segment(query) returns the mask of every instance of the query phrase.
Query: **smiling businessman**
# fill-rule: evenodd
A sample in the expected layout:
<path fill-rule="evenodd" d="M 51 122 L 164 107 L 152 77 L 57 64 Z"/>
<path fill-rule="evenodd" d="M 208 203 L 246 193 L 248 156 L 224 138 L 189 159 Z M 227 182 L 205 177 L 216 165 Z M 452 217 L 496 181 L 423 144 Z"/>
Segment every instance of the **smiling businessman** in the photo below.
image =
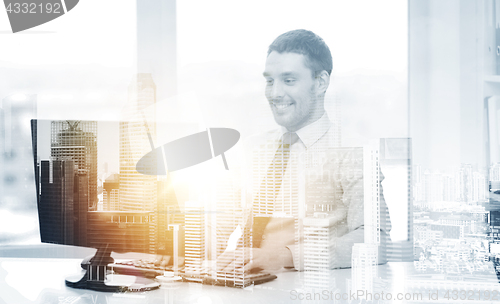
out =
<path fill-rule="evenodd" d="M 247 207 L 249 214 L 247 228 L 252 227 L 253 248 L 245 248 L 244 262 L 231 260 L 227 251 L 218 259 L 218 271 L 230 271 L 243 264 L 244 270 L 261 269 L 274 270 L 286 267 L 303 270 L 303 250 L 299 247 L 303 240 L 301 221 L 306 216 L 310 216 L 316 211 L 323 211 L 331 217 L 335 243 L 335 267 L 351 267 L 352 247 L 354 243 L 362 243 L 364 238 L 364 218 L 362 149 L 356 148 L 340 148 L 337 134 L 325 110 L 324 101 L 326 92 L 330 84 L 332 61 L 330 50 L 321 37 L 310 31 L 304 30 L 293 30 L 279 36 L 269 47 L 263 75 L 266 82 L 265 94 L 276 122 L 280 128 L 249 140 L 245 149 L 248 155 L 250 185 L 247 191 Z M 381 223 L 381 239 L 386 242 L 390 229 L 390 223 Z M 387 208 L 381 194 L 381 210 Z M 382 255 L 378 262 L 385 262 Z"/>

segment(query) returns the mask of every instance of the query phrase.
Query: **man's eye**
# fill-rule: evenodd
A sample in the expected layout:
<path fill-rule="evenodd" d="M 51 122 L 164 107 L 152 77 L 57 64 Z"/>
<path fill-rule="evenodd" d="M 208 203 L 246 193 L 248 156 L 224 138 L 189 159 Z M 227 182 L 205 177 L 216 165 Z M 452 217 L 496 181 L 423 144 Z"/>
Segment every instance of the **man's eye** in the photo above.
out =
<path fill-rule="evenodd" d="M 295 79 L 285 79 L 284 81 L 287 85 L 291 85 L 295 83 Z"/>
<path fill-rule="evenodd" d="M 266 84 L 269 85 L 273 85 L 273 80 L 272 79 L 268 79 L 267 81 L 266 79 Z"/>

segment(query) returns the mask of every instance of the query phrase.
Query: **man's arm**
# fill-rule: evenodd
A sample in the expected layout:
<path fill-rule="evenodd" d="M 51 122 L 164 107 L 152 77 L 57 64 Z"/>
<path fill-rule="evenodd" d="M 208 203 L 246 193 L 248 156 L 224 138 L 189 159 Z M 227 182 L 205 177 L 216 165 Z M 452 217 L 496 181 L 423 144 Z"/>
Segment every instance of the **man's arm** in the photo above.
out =
<path fill-rule="evenodd" d="M 359 228 L 336 239 L 335 243 L 336 245 L 334 255 L 335 253 L 334 262 L 332 268 L 347 268 L 351 267 L 352 246 L 356 243 L 363 243 L 364 239 L 364 227 L 359 227 Z M 290 250 L 293 261 L 293 268 L 299 271 L 303 271 L 303 264 L 300 259 L 304 258 L 296 254 L 297 246 L 299 245 L 290 245 L 286 247 Z"/>
<path fill-rule="evenodd" d="M 365 200 L 364 194 L 366 190 L 370 191 L 372 189 L 364 189 L 365 182 L 363 174 L 364 170 L 363 165 L 367 160 L 363 158 L 363 153 L 361 148 L 356 148 L 349 152 L 343 157 L 343 161 L 340 165 L 339 171 L 341 175 L 340 179 L 343 191 L 343 195 L 342 199 L 348 211 L 347 220 L 348 233 L 338 238 L 336 245 L 336 259 L 335 268 L 342 268 L 351 267 L 352 255 L 352 248 L 355 243 L 364 243 L 365 228 L 364 221 L 365 205 L 374 203 Z M 378 227 L 380 235 L 380 240 L 378 258 L 378 264 L 387 263 L 386 246 L 390 239 L 389 233 L 391 229 L 391 225 L 387 206 L 384 198 L 382 184 L 384 177 L 379 168 L 378 177 L 378 196 L 379 207 L 378 214 L 380 226 Z"/>
<path fill-rule="evenodd" d="M 349 232 L 339 238 L 336 245 L 336 263 L 335 268 L 342 268 L 351 267 L 352 259 L 352 248 L 355 243 L 364 243 L 365 227 L 364 217 L 365 213 L 365 205 L 375 203 L 365 200 L 364 194 L 366 190 L 374 192 L 370 189 L 364 189 L 365 184 L 364 169 L 363 164 L 367 161 L 363 155 L 363 150 L 360 148 L 355 148 L 344 155 L 343 160 L 340 165 L 339 171 L 341 175 L 340 179 L 343 191 L 343 195 L 342 199 L 348 211 L 347 218 L 347 226 Z M 378 257 L 378 263 L 382 264 L 387 262 L 386 248 L 390 238 L 391 225 L 387 206 L 384 198 L 382 184 L 384 177 L 379 167 L 377 184 L 379 196 L 378 199 L 379 206 L 378 215 L 380 226 L 378 227 L 380 235 L 380 239 Z M 368 185 L 374 185 L 371 181 Z"/>
<path fill-rule="evenodd" d="M 334 155 L 343 159 L 337 167 L 330 169 L 335 172 L 336 182 L 340 184 L 342 190 L 340 199 L 342 208 L 338 209 L 337 213 L 342 211 L 346 212 L 344 223 L 337 226 L 337 231 L 342 234 L 336 238 L 335 244 L 334 261 L 333 268 L 347 268 L 351 267 L 352 255 L 352 250 L 354 243 L 364 243 L 364 204 L 365 206 L 364 193 L 363 164 L 363 154 L 361 149 L 352 149 L 341 155 Z M 381 172 L 379 172 L 379 207 L 380 225 L 379 264 L 387 262 L 386 246 L 390 239 L 389 235 L 391 228 L 388 210 L 384 198 L 381 183 L 384 178 Z M 303 270 L 301 261 L 304 258 L 296 253 L 297 245 L 288 246 L 293 257 L 294 268 L 298 270 Z"/>
<path fill-rule="evenodd" d="M 364 227 L 361 227 L 339 238 L 336 243 L 335 259 L 335 263 L 333 268 L 350 268 L 352 263 L 352 248 L 355 243 L 364 243 Z M 387 261 L 386 249 L 386 245 L 390 238 L 384 230 L 380 230 L 380 236 L 381 240 L 378 249 L 378 264 L 385 264 Z"/>

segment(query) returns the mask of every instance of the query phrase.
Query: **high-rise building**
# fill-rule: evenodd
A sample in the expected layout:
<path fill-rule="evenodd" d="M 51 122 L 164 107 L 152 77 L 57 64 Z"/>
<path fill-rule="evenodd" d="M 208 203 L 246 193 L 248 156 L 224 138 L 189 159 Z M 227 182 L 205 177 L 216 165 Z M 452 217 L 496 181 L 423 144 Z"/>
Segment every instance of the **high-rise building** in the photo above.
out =
<path fill-rule="evenodd" d="M 424 182 L 423 178 L 422 167 L 419 165 L 415 165 L 413 168 L 413 189 L 412 194 L 413 192 L 413 198 L 414 202 L 420 202 L 424 200 L 425 199 L 424 192 Z"/>
<path fill-rule="evenodd" d="M 89 184 L 88 171 L 84 169 L 76 169 L 74 176 L 74 193 L 73 198 L 74 220 L 74 244 L 78 246 L 88 246 L 87 240 L 87 236 L 89 203 Z"/>
<path fill-rule="evenodd" d="M 34 174 L 36 194 L 37 203 L 37 207 L 39 206 L 40 190 L 40 162 L 38 158 L 38 152 L 37 148 L 38 142 L 38 127 L 37 120 L 31 120 L 31 136 L 33 156 Z M 1 123 L 0 126 L 0 143 L 2 142 L 1 135 Z M 0 192 L 1 194 L 2 184 L 0 181 Z M 1 144 L 0 146 L 0 154 L 2 153 Z M 0 155 L 0 166 L 2 157 Z M 1 119 L 1 114 L 0 117 Z"/>
<path fill-rule="evenodd" d="M 489 191 L 494 192 L 498 190 L 500 190 L 500 163 L 496 163 L 492 165 L 491 164 L 489 171 Z"/>
<path fill-rule="evenodd" d="M 148 134 L 151 143 L 156 139 L 156 126 L 149 117 L 149 113 L 143 113 L 150 126 L 145 127 L 145 122 L 142 118 L 142 111 L 154 105 L 157 100 L 164 100 L 177 95 L 177 55 L 176 32 L 176 0 L 137 1 L 137 71 L 139 72 L 130 85 L 128 98 L 129 102 L 120 126 L 120 210 L 150 210 L 154 212 L 151 218 L 151 231 L 156 237 L 150 236 L 158 254 L 164 254 L 169 248 L 168 244 L 174 232 L 168 228 L 170 224 L 183 224 L 184 218 L 180 210 L 169 180 L 158 183 L 155 176 L 140 176 L 135 169 L 135 165 L 140 158 L 152 149 L 151 145 L 148 141 Z M 156 163 L 146 164 L 152 168 L 156 167 Z M 153 81 L 152 74 L 156 82 L 161 85 L 156 86 Z M 149 127 L 149 134 L 144 130 Z"/>
<path fill-rule="evenodd" d="M 335 224 L 335 217 L 330 214 L 317 212 L 311 217 L 307 217 L 303 219 L 304 235 L 304 283 L 307 288 L 322 290 L 332 290 L 335 285 L 335 281 L 334 277 L 330 275 L 331 270 L 335 264 L 335 257 L 337 232 Z"/>
<path fill-rule="evenodd" d="M 246 273 L 239 270 L 245 265 L 245 261 L 249 259 L 248 253 L 244 248 L 251 248 L 253 244 L 250 229 L 245 229 L 245 220 L 249 216 L 241 207 L 241 198 L 240 193 L 235 189 L 231 183 L 221 183 L 217 185 L 216 194 L 217 200 L 217 210 L 224 210 L 224 212 L 219 212 L 215 214 L 216 218 L 216 223 L 213 227 L 217 227 L 216 231 L 211 231 L 213 234 L 209 237 L 216 242 L 210 242 L 210 246 L 212 250 L 208 255 L 215 256 L 219 256 L 226 251 L 226 256 L 230 261 L 234 261 L 234 268 L 226 272 L 217 272 L 217 279 L 234 281 L 235 286 L 243 287 L 249 284 Z M 221 262 L 218 258 L 217 262 Z M 213 251 L 216 251 L 215 255 Z"/>
<path fill-rule="evenodd" d="M 500 163 L 496 163 L 492 165 L 491 165 L 489 174 L 490 176 L 490 181 L 500 181 Z"/>
<path fill-rule="evenodd" d="M 157 251 L 158 254 L 169 254 L 171 250 L 170 242 L 173 236 L 172 225 L 179 225 L 183 227 L 185 222 L 185 217 L 184 213 L 178 204 L 178 200 L 176 195 L 177 191 L 182 190 L 178 187 L 175 191 L 172 184 L 172 179 L 168 175 L 165 177 L 161 177 L 158 181 L 157 213 L 156 215 L 157 235 L 156 239 Z"/>
<path fill-rule="evenodd" d="M 75 244 L 74 223 L 74 188 L 75 176 L 74 172 L 75 166 L 73 160 L 60 160 L 53 161 L 43 160 L 40 167 L 41 171 L 41 190 L 39 211 L 41 240 L 42 242 L 62 244 Z"/>
<path fill-rule="evenodd" d="M 478 203 L 479 202 L 484 202 L 486 201 L 488 197 L 487 192 L 488 194 L 488 189 L 486 177 L 482 174 L 478 172 L 473 172 L 472 179 L 472 202 Z"/>
<path fill-rule="evenodd" d="M 456 176 L 456 180 L 457 200 L 460 202 L 472 203 L 473 199 L 473 188 L 472 165 L 468 164 L 462 164 L 461 168 L 457 171 Z"/>
<path fill-rule="evenodd" d="M 88 233 L 89 247 L 100 248 L 108 248 L 111 250 L 121 252 L 148 252 L 150 245 L 149 232 L 150 228 L 151 212 L 135 211 L 90 211 L 88 214 Z"/>
<path fill-rule="evenodd" d="M 383 255 L 387 255 L 388 261 L 413 261 L 413 212 L 412 175 L 412 143 L 410 138 L 382 138 L 380 141 L 380 171 L 385 172 L 387 179 L 397 180 L 397 186 L 399 191 L 394 191 L 390 198 L 396 203 L 400 204 L 405 211 L 405 225 L 397 232 L 394 225 L 390 233 L 400 239 L 398 241 L 384 239 L 384 234 L 380 234 L 380 252 L 379 260 L 385 260 Z M 379 223 L 381 230 L 388 231 L 388 227 L 391 222 L 389 212 L 387 205 L 380 202 L 380 221 Z M 377 172 L 376 167 L 377 167 L 376 160 L 372 157 L 371 166 L 365 166 L 365 174 L 364 178 L 365 186 L 369 186 L 368 181 L 365 176 L 377 176 L 376 174 L 366 174 L 371 167 L 372 172 Z M 380 183 L 376 184 L 372 180 L 372 193 L 378 186 L 380 193 L 380 199 L 382 199 L 382 190 Z M 372 203 L 371 207 L 366 207 L 368 202 L 365 198 L 365 212 L 370 209 L 374 211 L 371 216 L 375 219 L 373 214 L 377 212 L 374 207 L 376 204 Z M 424 180 L 424 192 L 427 185 Z M 416 176 L 422 177 L 419 171 Z M 369 189 L 365 189 L 366 196 Z M 390 199 L 388 195 L 385 199 Z M 365 162 L 368 158 L 369 157 L 365 157 Z M 378 176 L 377 180 L 381 180 Z"/>
<path fill-rule="evenodd" d="M 300 169 L 299 152 L 292 150 L 292 145 L 286 144 L 287 139 L 283 137 L 283 143 L 275 140 L 268 141 L 255 146 L 251 153 L 252 182 L 254 191 L 252 212 L 254 218 L 261 217 L 278 217 L 282 221 L 284 226 L 289 226 L 288 219 L 293 219 L 293 232 L 294 242 L 300 246 L 295 246 L 295 256 L 302 256 L 303 247 L 299 241 L 302 230 L 299 226 L 299 213 L 303 206 L 298 203 L 301 196 L 299 192 L 303 184 L 299 184 Z M 315 202 L 324 203 L 324 195 Z M 331 187 L 326 181 L 321 185 Z M 304 209 L 302 213 L 306 213 Z M 255 241 L 260 242 L 256 238 Z"/>
<path fill-rule="evenodd" d="M 425 186 L 424 186 L 426 198 L 425 196 L 425 201 L 432 203 L 438 203 L 443 202 L 443 177 L 441 173 L 435 172 L 430 172 L 429 170 L 425 170 L 424 176 L 424 180 Z"/>
<path fill-rule="evenodd" d="M 298 168 L 295 164 L 297 163 L 295 155 L 291 154 L 290 147 L 283 148 L 283 165 L 281 161 L 273 161 L 278 153 L 279 143 L 273 141 L 268 143 L 262 144 L 252 152 L 252 157 L 253 181 L 254 185 L 259 185 L 259 187 L 254 187 L 258 193 L 254 198 L 253 209 L 254 215 L 259 216 L 269 216 L 276 212 L 281 212 L 288 215 L 298 216 Z M 269 176 L 274 176 L 281 172 L 280 177 L 269 178 Z M 291 179 L 285 182 L 287 176 Z"/>
<path fill-rule="evenodd" d="M 152 149 L 150 140 L 152 141 L 156 140 L 156 126 L 154 121 L 146 121 L 147 117 L 144 111 L 145 109 L 154 105 L 156 101 L 156 87 L 151 74 L 140 73 L 134 78 L 129 86 L 128 97 L 129 101 L 124 110 L 123 119 L 120 123 L 120 210 L 127 211 L 151 211 L 156 208 L 157 200 L 157 175 L 146 175 L 138 172 L 136 168 L 137 162 Z M 152 170 L 156 170 L 156 163 L 151 163 L 147 164 Z"/>
<path fill-rule="evenodd" d="M 205 214 L 204 209 L 198 202 L 190 201 L 185 203 L 185 269 L 186 273 L 191 272 L 200 272 L 202 268 L 203 264 L 207 257 L 206 255 Z"/>
<path fill-rule="evenodd" d="M 39 200 L 40 234 L 43 242 L 82 246 L 88 246 L 87 237 L 88 189 L 88 175 L 86 170 L 80 170 L 73 160 L 69 159 L 65 160 L 56 160 L 52 161 L 44 160 L 40 162 L 40 182 L 41 192 Z"/>
<path fill-rule="evenodd" d="M 0 204 L 12 210 L 31 209 L 36 208 L 35 191 L 35 185 L 33 163 L 33 158 L 31 140 L 30 119 L 36 118 L 36 105 L 37 95 L 14 94 L 6 97 L 1 100 L 0 106 L 3 110 L 3 114 L 0 118 L 0 129 L 2 136 L 0 136 L 0 163 L 2 163 L 0 171 Z"/>
<path fill-rule="evenodd" d="M 177 24 L 176 20 L 177 16 L 176 11 L 176 0 L 152 0 L 137 2 L 136 10 L 137 14 L 137 71 L 141 73 L 151 73 L 159 84 L 157 94 L 160 101 L 177 95 L 177 33 L 176 28 Z"/>
<path fill-rule="evenodd" d="M 381 214 L 381 206 L 380 202 L 381 198 L 380 179 L 379 150 L 366 147 L 363 150 L 363 180 L 364 184 L 363 188 L 364 194 L 364 242 L 372 244 L 381 245 L 381 217 L 385 216 L 388 217 L 388 212 Z"/>
<path fill-rule="evenodd" d="M 359 290 L 364 291 L 365 293 L 373 293 L 374 284 L 374 280 L 377 276 L 377 260 L 378 248 L 375 244 L 357 243 L 353 245 L 352 254 L 352 264 L 351 275 L 352 285 L 351 292 L 355 293 Z"/>
<path fill-rule="evenodd" d="M 156 124 L 154 120 L 154 108 L 156 100 L 156 86 L 151 75 L 147 73 L 138 73 L 134 78 L 129 86 L 128 93 L 128 102 L 124 109 L 119 133 L 120 147 L 120 185 L 119 200 L 120 198 L 119 210 L 124 211 L 142 211 L 153 212 L 150 223 L 150 247 L 149 252 L 154 253 L 158 250 L 156 240 L 158 233 L 158 202 L 157 198 L 158 184 L 158 178 L 155 174 L 148 175 L 137 172 L 136 166 L 139 160 L 153 149 L 154 142 L 156 139 Z M 148 163 L 143 163 L 146 166 L 145 171 L 149 169 L 156 173 L 156 161 L 152 160 Z"/>
<path fill-rule="evenodd" d="M 51 159 L 56 160 L 73 159 L 79 170 L 86 170 L 88 177 L 88 192 L 89 210 L 96 210 L 98 201 L 97 190 L 97 129 L 97 121 L 75 121 L 68 120 L 64 121 L 51 121 Z"/>
<path fill-rule="evenodd" d="M 456 189 L 455 191 L 456 184 L 454 176 L 450 175 L 444 175 L 442 176 L 443 188 L 443 200 L 446 202 L 455 202 L 456 200 Z"/>
<path fill-rule="evenodd" d="M 104 211 L 119 211 L 119 174 L 113 174 L 106 179 L 103 184 L 103 207 Z"/>

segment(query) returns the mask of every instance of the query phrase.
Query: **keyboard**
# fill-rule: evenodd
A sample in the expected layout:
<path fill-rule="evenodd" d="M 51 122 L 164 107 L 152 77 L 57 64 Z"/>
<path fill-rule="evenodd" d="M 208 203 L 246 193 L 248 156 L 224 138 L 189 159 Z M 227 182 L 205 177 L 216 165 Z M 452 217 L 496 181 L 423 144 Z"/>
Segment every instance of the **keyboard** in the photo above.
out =
<path fill-rule="evenodd" d="M 156 266 L 153 260 L 142 260 L 125 261 L 121 262 L 117 262 L 108 265 L 115 273 L 149 278 L 153 279 L 164 274 L 165 271 L 173 272 L 174 270 L 172 265 L 166 266 Z M 183 272 L 184 268 L 183 266 L 180 266 L 178 270 L 179 272 Z"/>
<path fill-rule="evenodd" d="M 185 273 L 185 267 L 181 265 L 178 269 L 179 274 L 185 282 L 192 282 L 211 285 L 243 288 L 252 285 L 256 285 L 271 281 L 277 278 L 277 276 L 265 272 L 247 273 L 239 275 L 235 275 L 234 273 L 229 273 L 217 272 L 216 276 L 206 272 L 192 273 L 194 272 Z M 169 272 L 173 272 L 174 270 L 172 265 L 164 266 L 155 265 L 154 261 L 150 260 L 136 260 L 130 261 L 118 262 L 108 265 L 115 273 L 120 274 L 132 275 L 149 278 L 153 278 L 164 275 L 165 271 Z"/>

